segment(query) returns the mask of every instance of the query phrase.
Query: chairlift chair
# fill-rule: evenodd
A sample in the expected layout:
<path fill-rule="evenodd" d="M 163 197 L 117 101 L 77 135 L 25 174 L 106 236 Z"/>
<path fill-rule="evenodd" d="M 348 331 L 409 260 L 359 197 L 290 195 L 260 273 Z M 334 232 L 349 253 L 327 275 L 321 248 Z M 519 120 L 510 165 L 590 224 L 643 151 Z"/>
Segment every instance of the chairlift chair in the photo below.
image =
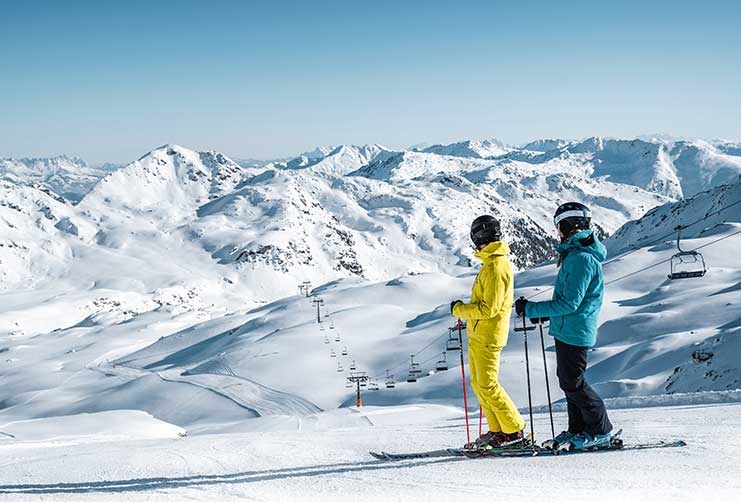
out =
<path fill-rule="evenodd" d="M 677 248 L 679 252 L 672 256 L 670 262 L 670 272 L 667 277 L 671 280 L 679 279 L 703 277 L 707 271 L 706 265 L 702 254 L 696 251 L 685 251 L 680 247 L 681 231 L 683 228 L 681 225 L 675 228 L 677 232 Z"/>
<path fill-rule="evenodd" d="M 342 353 L 343 357 L 344 356 L 348 355 L 348 351 L 346 347 L 344 347 L 341 353 Z"/>
<path fill-rule="evenodd" d="M 337 342 L 340 342 L 341 338 L 340 340 L 340 336 L 339 333 L 338 333 L 335 338 L 336 343 Z"/>
<path fill-rule="evenodd" d="M 353 371 L 357 369 L 356 368 L 355 360 L 352 360 L 352 362 L 349 368 L 349 369 Z"/>
<path fill-rule="evenodd" d="M 375 380 L 371 380 L 368 384 L 368 390 L 371 391 L 376 391 L 380 390 L 380 388 L 378 384 Z"/>
<path fill-rule="evenodd" d="M 345 386 L 347 388 L 352 388 L 354 386 L 353 383 L 349 380 L 347 380 Z"/>
<path fill-rule="evenodd" d="M 336 354 L 334 350 L 332 348 L 330 351 L 330 357 L 336 357 Z"/>
<path fill-rule="evenodd" d="M 446 343 L 446 351 L 457 351 L 461 349 L 460 342 L 459 338 L 455 335 L 453 329 L 449 327 L 449 337 Z"/>
<path fill-rule="evenodd" d="M 411 355 L 411 360 L 408 373 L 407 382 L 412 383 L 416 382 L 418 376 L 421 372 L 421 369 L 419 367 L 419 363 L 414 363 L 414 355 Z"/>
<path fill-rule="evenodd" d="M 437 362 L 436 366 L 436 370 L 439 371 L 444 371 L 448 370 L 448 366 L 446 358 L 446 352 L 442 352 L 442 359 Z"/>
<path fill-rule="evenodd" d="M 394 376 L 390 374 L 389 370 L 386 371 L 385 387 L 388 388 L 395 388 L 395 381 Z"/>
<path fill-rule="evenodd" d="M 339 361 L 338 362 L 337 372 L 343 372 L 344 370 L 344 369 Z"/>

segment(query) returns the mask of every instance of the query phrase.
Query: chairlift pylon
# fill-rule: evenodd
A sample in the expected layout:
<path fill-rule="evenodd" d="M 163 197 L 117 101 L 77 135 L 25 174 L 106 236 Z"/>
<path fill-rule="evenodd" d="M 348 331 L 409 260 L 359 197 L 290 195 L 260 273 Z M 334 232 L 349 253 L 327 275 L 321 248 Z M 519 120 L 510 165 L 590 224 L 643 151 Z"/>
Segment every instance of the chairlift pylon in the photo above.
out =
<path fill-rule="evenodd" d="M 702 254 L 696 251 L 685 251 L 680 247 L 681 232 L 684 227 L 680 225 L 675 228 L 677 232 L 677 240 L 676 245 L 679 252 L 672 256 L 670 262 L 670 272 L 667 277 L 671 280 L 679 279 L 703 277 L 707 271 L 706 265 Z"/>

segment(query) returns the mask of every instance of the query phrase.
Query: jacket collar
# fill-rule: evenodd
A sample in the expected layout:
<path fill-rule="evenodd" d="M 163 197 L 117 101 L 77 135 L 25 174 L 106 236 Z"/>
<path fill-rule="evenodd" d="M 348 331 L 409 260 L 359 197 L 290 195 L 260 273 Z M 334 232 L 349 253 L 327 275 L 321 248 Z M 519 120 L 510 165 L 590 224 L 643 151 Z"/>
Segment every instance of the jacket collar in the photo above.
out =
<path fill-rule="evenodd" d="M 503 241 L 496 241 L 490 243 L 482 249 L 475 252 L 473 255 L 483 261 L 487 261 L 492 259 L 498 256 L 503 256 L 509 254 L 510 250 L 507 243 Z"/>

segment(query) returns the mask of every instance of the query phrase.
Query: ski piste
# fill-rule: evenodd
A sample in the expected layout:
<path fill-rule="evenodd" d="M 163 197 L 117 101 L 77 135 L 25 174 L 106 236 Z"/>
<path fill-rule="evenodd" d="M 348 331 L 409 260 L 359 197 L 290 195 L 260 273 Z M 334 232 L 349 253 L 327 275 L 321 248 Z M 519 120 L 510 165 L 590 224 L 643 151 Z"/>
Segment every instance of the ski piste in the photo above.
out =
<path fill-rule="evenodd" d="M 578 450 L 556 450 L 546 449 L 536 445 L 521 448 L 501 449 L 490 449 L 470 450 L 459 448 L 451 448 L 408 453 L 369 452 L 375 459 L 383 461 L 397 461 L 401 460 L 446 457 L 484 458 L 493 457 L 521 457 L 573 455 L 617 451 L 624 451 L 663 448 L 682 447 L 688 444 L 682 440 L 648 442 L 631 444 L 624 444 L 617 433 L 609 448 Z"/>

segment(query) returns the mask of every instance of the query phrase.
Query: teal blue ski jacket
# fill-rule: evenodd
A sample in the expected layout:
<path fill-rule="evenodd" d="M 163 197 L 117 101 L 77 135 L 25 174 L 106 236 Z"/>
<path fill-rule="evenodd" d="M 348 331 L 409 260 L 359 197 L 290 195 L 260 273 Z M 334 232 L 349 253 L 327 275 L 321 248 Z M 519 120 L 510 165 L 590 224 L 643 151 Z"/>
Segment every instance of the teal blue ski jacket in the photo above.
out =
<path fill-rule="evenodd" d="M 560 258 L 560 266 L 551 301 L 535 302 L 530 301 L 526 304 L 525 313 L 528 318 L 550 317 L 550 334 L 557 339 L 568 344 L 581 347 L 592 347 L 596 343 L 598 315 L 603 302 L 604 292 L 604 283 L 602 271 L 602 263 L 607 257 L 607 250 L 590 228 L 579 232 L 557 247 Z"/>

